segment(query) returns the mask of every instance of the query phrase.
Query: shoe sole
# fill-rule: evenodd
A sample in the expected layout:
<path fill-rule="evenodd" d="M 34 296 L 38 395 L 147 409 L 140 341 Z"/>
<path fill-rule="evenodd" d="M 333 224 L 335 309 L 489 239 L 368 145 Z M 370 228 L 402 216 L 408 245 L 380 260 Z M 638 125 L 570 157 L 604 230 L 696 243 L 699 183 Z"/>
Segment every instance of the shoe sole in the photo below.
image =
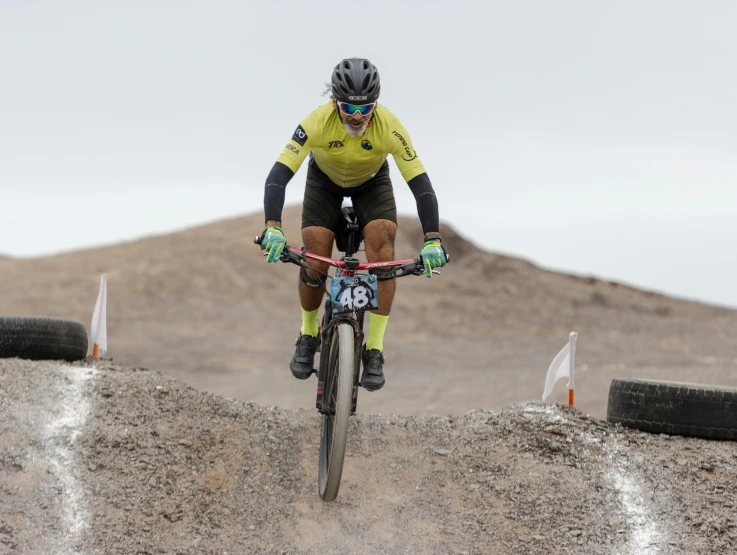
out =
<path fill-rule="evenodd" d="M 312 374 L 316 374 L 317 373 L 314 369 L 308 373 L 306 374 L 300 373 L 296 373 L 290 369 L 291 372 L 294 377 L 301 380 L 305 380 L 309 378 Z"/>
<path fill-rule="evenodd" d="M 361 385 L 366 391 L 371 392 L 381 389 L 384 385 L 384 382 L 380 385 L 364 385 L 362 382 Z"/>

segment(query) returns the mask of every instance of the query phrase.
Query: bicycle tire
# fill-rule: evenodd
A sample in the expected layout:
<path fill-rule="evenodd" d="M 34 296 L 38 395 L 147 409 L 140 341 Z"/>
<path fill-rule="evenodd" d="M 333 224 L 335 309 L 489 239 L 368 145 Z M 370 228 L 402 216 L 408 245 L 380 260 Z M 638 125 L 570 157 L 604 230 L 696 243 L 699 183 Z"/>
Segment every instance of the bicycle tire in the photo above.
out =
<path fill-rule="evenodd" d="M 329 356 L 324 386 L 325 406 L 320 444 L 319 467 L 319 495 L 326 502 L 334 501 L 339 491 L 346 447 L 349 421 L 352 405 L 352 394 L 354 379 L 354 363 L 355 359 L 354 328 L 348 323 L 339 323 L 333 331 L 328 351 Z"/>

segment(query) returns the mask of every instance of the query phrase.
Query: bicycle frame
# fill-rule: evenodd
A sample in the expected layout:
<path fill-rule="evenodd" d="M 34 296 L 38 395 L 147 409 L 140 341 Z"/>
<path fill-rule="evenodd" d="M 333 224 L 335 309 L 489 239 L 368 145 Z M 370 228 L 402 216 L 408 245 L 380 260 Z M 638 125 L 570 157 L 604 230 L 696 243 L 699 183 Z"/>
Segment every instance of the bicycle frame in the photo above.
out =
<path fill-rule="evenodd" d="M 325 313 L 319 330 L 321 351 L 317 379 L 316 407 L 322 415 L 323 422 L 320 443 L 318 489 L 323 500 L 332 501 L 336 498 L 340 485 L 348 433 L 349 417 L 356 412 L 359 378 L 364 339 L 363 326 L 365 312 L 378 304 L 361 303 L 360 308 L 349 298 L 347 304 L 341 295 L 345 295 L 342 286 L 338 292 L 326 291 L 328 298 L 325 303 Z M 394 279 L 408 275 L 423 275 L 425 271 L 422 257 L 402 260 L 362 263 L 354 256 L 362 240 L 361 230 L 353 210 L 346 206 L 342 210 L 347 228 L 336 234 L 335 242 L 343 257 L 339 260 L 307 252 L 305 246 L 300 250 L 285 245 L 279 257 L 282 262 L 290 262 L 316 274 L 314 279 L 321 288 L 325 283 L 319 275 L 331 278 L 328 273 L 311 265 L 310 260 L 336 268 L 335 278 L 349 278 L 357 290 L 363 279 L 373 292 L 378 285 L 377 281 Z M 369 278 L 353 279 L 362 271 L 369 273 Z M 350 369 L 350 343 L 352 339 L 353 367 Z M 260 245 L 263 239 L 257 236 L 253 241 Z M 334 306 L 333 294 L 341 299 Z M 326 399 L 326 380 L 330 398 Z M 353 333 L 351 337 L 348 324 Z"/>

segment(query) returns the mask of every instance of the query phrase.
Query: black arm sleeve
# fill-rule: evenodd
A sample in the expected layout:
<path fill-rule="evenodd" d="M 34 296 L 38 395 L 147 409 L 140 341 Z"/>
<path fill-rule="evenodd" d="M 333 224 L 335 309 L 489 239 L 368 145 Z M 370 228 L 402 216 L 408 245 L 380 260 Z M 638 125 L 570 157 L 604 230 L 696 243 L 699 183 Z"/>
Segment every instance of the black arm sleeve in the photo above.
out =
<path fill-rule="evenodd" d="M 437 199 L 431 183 L 427 173 L 423 173 L 407 182 L 416 200 L 419 218 L 421 222 L 424 233 L 439 231 L 439 216 Z"/>
<path fill-rule="evenodd" d="M 288 167 L 280 162 L 276 162 L 269 174 L 266 180 L 264 198 L 264 203 L 265 221 L 281 221 L 282 212 L 285 200 L 285 189 L 288 183 L 294 175 L 294 172 Z"/>

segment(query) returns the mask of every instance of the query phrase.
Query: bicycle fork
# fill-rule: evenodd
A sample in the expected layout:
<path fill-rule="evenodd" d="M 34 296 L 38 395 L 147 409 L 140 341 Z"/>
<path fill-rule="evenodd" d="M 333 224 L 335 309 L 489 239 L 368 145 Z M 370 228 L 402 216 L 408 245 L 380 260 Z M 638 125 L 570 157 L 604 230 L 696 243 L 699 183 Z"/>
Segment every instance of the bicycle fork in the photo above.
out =
<path fill-rule="evenodd" d="M 330 320 L 321 332 L 320 336 L 321 340 L 320 359 L 317 376 L 318 380 L 316 396 L 316 408 L 322 414 L 328 413 L 334 414 L 335 407 L 327 406 L 324 396 L 324 386 L 328 368 L 327 368 L 330 355 L 330 342 L 335 331 L 338 323 L 349 323 L 353 327 L 354 333 L 354 364 L 352 398 L 352 404 L 351 413 L 354 414 L 357 408 L 357 397 L 359 385 L 359 380 L 361 360 L 361 354 L 363 342 L 363 332 L 362 328 L 363 314 L 360 314 L 359 321 L 349 317 L 337 317 Z"/>

